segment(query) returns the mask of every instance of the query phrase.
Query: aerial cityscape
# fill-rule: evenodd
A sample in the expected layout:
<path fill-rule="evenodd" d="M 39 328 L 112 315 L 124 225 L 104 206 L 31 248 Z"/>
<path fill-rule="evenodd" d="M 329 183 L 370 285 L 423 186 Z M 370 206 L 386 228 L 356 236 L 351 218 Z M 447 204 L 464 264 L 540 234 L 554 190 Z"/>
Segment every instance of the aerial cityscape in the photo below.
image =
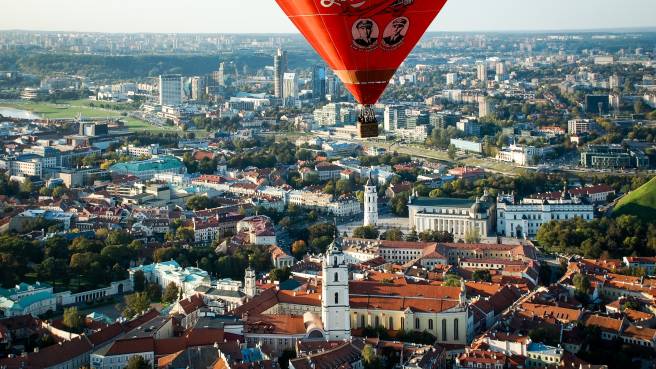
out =
<path fill-rule="evenodd" d="M 181 30 L 168 22 L 133 24 L 112 18 L 93 31 L 85 19 L 65 30 L 58 5 L 7 4 L 10 20 L 0 22 L 0 369 L 599 369 L 656 369 L 656 23 L 643 25 L 644 14 L 656 15 L 656 5 L 635 0 L 636 24 L 626 23 L 622 5 L 599 0 L 600 8 L 570 15 L 582 28 L 564 22 L 544 25 L 559 17 L 546 10 L 534 29 L 512 20 L 493 29 L 489 18 L 476 27 L 478 11 L 459 18 L 457 12 L 475 0 L 379 0 L 270 0 L 248 20 L 236 17 L 221 25 Z M 257 4 L 249 0 L 230 7 L 244 11 Z M 499 0 L 511 15 L 514 0 Z M 68 18 L 87 18 L 83 7 Z M 13 15 L 33 11 L 18 23 Z"/>

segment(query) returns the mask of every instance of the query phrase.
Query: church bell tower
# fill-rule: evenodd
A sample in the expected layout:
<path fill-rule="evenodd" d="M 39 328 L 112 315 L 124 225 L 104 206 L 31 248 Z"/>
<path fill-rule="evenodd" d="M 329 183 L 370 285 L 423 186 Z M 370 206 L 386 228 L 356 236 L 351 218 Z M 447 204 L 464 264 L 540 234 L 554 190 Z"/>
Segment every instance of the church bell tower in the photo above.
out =
<path fill-rule="evenodd" d="M 349 278 L 348 267 L 345 261 L 345 257 L 342 251 L 341 241 L 336 230 L 335 239 L 329 246 L 323 261 L 322 274 L 322 319 L 327 340 L 332 341 L 351 339 L 349 296 Z"/>

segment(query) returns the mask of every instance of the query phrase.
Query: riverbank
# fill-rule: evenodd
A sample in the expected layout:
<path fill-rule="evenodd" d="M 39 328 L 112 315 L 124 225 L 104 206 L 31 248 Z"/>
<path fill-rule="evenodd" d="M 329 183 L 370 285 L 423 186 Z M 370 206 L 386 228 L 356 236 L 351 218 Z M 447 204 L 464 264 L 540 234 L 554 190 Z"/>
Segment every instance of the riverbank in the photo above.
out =
<path fill-rule="evenodd" d="M 95 106 L 90 105 L 95 102 L 88 100 L 73 100 L 54 103 L 44 102 L 37 102 L 18 100 L 5 100 L 0 102 L 0 109 L 9 109 L 17 118 L 32 119 L 71 119 L 79 117 L 101 119 L 121 118 L 125 122 L 128 129 L 137 132 L 168 133 L 180 133 L 180 130 L 175 127 L 158 127 L 141 120 L 127 116 L 128 110 L 117 110 L 100 108 Z"/>

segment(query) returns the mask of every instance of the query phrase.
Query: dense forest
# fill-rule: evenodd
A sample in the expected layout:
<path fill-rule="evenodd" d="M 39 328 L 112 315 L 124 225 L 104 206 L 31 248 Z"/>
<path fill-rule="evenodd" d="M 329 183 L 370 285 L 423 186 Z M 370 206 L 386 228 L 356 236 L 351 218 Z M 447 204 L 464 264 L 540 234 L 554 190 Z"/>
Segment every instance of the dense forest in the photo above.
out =
<path fill-rule="evenodd" d="M 25 73 L 41 76 L 57 74 L 78 75 L 97 80 L 141 79 L 147 77 L 154 77 L 161 74 L 176 73 L 187 75 L 205 75 L 217 70 L 219 62 L 233 62 L 241 69 L 237 72 L 242 73 L 244 65 L 251 72 L 272 64 L 272 56 L 267 54 L 255 52 L 243 53 L 233 53 L 222 55 L 160 55 L 126 56 L 86 55 L 70 54 L 0 52 L 0 70 L 18 70 Z M 311 56 L 302 57 L 291 59 L 299 63 L 308 63 Z"/>

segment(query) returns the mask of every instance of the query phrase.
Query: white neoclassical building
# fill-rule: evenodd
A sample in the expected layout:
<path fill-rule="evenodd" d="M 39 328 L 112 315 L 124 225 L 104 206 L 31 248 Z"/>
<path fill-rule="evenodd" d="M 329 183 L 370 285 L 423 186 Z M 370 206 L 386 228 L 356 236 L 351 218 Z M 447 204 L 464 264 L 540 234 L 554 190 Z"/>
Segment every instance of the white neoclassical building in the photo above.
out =
<path fill-rule="evenodd" d="M 526 199 L 520 202 L 515 201 L 514 195 L 501 195 L 497 200 L 496 212 L 497 214 L 497 233 L 505 237 L 526 238 L 532 238 L 536 236 L 540 227 L 544 224 L 551 221 L 568 220 L 579 218 L 589 221 L 594 219 L 594 205 L 585 202 L 581 199 L 572 199 L 570 192 L 562 192 L 561 199 L 544 199 L 537 201 L 530 199 Z"/>
<path fill-rule="evenodd" d="M 453 234 L 456 239 L 465 237 L 468 231 L 472 230 L 476 230 L 480 236 L 485 237 L 493 230 L 495 213 L 494 212 L 494 205 L 486 201 L 487 197 L 475 200 L 450 198 L 424 198 L 414 196 L 410 198 L 408 206 L 409 210 L 409 225 L 419 233 L 427 231 L 445 231 Z"/>

